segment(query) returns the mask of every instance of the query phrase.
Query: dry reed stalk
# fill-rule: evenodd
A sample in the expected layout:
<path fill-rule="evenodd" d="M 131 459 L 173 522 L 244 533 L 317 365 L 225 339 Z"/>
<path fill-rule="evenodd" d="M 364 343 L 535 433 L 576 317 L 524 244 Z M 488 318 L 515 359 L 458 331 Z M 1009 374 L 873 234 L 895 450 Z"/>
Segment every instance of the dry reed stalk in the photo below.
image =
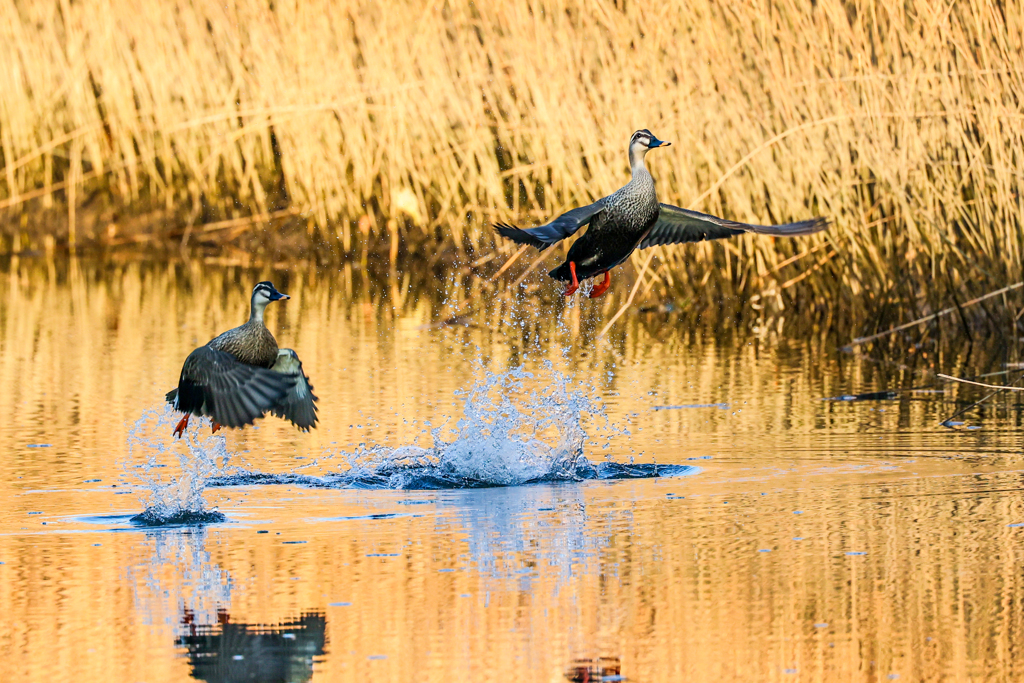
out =
<path fill-rule="evenodd" d="M 662 200 L 743 220 L 771 223 L 825 213 L 838 220 L 831 234 L 799 242 L 743 237 L 732 250 L 713 245 L 667 249 L 655 272 L 662 295 L 675 291 L 702 298 L 773 288 L 780 264 L 828 240 L 839 255 L 800 282 L 801 297 L 854 303 L 895 287 L 894 271 L 924 287 L 944 272 L 985 271 L 994 282 L 1021 274 L 1021 160 L 1024 156 L 1024 69 L 1021 64 L 1024 12 L 1019 2 L 908 0 L 822 0 L 813 6 L 792 0 L 757 3 L 704 1 L 611 5 L 596 0 L 438 5 L 415 0 L 396 2 L 172 2 L 0 0 L 0 103 L 0 208 L 30 214 L 55 194 L 85 234 L 90 201 L 129 214 L 159 209 L 181 217 L 201 206 L 200 225 L 289 210 L 310 217 L 323 238 L 352 248 L 350 224 L 366 214 L 368 226 L 398 225 L 373 239 L 433 240 L 437 233 L 460 249 L 488 248 L 494 239 L 487 223 L 497 218 L 541 219 L 614 190 L 628 178 L 623 147 L 633 129 L 646 126 L 675 145 L 649 157 Z M 717 293 L 699 291 L 713 273 Z M 70 224 L 61 239 L 84 239 Z"/>
<path fill-rule="evenodd" d="M 1003 391 L 1024 391 L 1024 387 L 1020 387 L 1008 385 L 996 385 L 978 382 L 952 376 L 940 373 L 936 373 L 936 376 L 941 379 L 976 386 Z"/>

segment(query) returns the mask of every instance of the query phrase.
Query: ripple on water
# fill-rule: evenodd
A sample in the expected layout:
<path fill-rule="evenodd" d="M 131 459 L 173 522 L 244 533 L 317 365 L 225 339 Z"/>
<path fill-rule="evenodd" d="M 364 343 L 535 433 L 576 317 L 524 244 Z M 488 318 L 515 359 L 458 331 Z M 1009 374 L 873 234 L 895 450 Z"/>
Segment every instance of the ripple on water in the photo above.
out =
<path fill-rule="evenodd" d="M 219 487 L 257 485 L 291 485 L 309 488 L 340 489 L 354 488 L 376 490 L 382 489 L 427 490 L 485 488 L 505 486 L 495 482 L 464 477 L 433 464 L 406 465 L 402 472 L 396 472 L 387 466 L 376 472 L 349 472 L 317 476 L 288 473 L 277 474 L 249 471 L 239 471 L 209 479 L 206 486 Z M 594 464 L 584 458 L 585 462 L 578 464 L 571 477 L 554 475 L 523 481 L 519 485 L 597 480 L 641 479 L 649 478 L 689 476 L 700 472 L 700 467 L 680 465 L 634 464 L 630 465 L 610 462 Z"/>

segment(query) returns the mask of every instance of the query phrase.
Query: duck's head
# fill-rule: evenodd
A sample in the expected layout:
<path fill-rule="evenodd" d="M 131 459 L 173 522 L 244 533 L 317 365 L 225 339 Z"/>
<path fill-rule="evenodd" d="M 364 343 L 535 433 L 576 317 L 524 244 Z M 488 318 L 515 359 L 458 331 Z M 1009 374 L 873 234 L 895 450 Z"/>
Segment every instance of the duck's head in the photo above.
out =
<path fill-rule="evenodd" d="M 278 291 L 270 281 L 264 281 L 256 284 L 253 288 L 251 302 L 251 316 L 261 319 L 265 308 L 270 302 L 280 300 L 286 300 L 291 297 Z"/>
<path fill-rule="evenodd" d="M 671 143 L 657 139 L 648 129 L 642 129 L 637 131 L 632 135 L 629 146 L 629 155 L 631 166 L 635 166 L 637 162 L 642 163 L 644 157 L 649 150 L 657 147 L 670 146 Z"/>

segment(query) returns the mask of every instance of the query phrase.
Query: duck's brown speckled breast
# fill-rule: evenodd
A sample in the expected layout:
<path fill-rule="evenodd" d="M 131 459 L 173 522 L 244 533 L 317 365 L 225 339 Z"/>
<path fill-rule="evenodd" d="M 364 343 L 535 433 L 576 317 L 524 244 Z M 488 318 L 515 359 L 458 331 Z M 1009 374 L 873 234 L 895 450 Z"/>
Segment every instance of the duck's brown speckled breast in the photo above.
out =
<path fill-rule="evenodd" d="M 262 322 L 250 321 L 243 325 L 223 333 L 209 343 L 209 347 L 229 353 L 241 362 L 250 365 L 269 368 L 273 366 L 277 359 L 278 351 L 278 346 L 274 337 Z"/>

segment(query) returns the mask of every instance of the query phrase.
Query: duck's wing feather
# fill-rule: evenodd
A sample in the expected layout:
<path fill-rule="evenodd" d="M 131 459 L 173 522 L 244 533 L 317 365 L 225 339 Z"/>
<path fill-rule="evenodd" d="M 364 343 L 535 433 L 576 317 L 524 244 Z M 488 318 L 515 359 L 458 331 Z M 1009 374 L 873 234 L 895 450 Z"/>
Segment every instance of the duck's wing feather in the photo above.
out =
<path fill-rule="evenodd" d="M 271 410 L 274 415 L 288 420 L 305 432 L 315 426 L 318 420 L 316 402 L 318 398 L 314 393 L 308 377 L 303 371 L 301 362 L 296 355 L 291 360 L 279 355 L 279 359 L 272 370 L 286 376 L 294 378 L 294 384 L 277 403 Z"/>
<path fill-rule="evenodd" d="M 765 235 L 792 237 L 812 234 L 825 229 L 830 225 L 827 218 L 818 218 L 775 226 L 769 226 L 741 223 L 666 204 L 660 204 L 659 218 L 648 234 L 640 244 L 640 249 L 659 245 L 719 239 L 733 236 L 748 232 Z"/>
<path fill-rule="evenodd" d="M 196 349 L 188 356 L 183 366 L 178 387 L 165 396 L 180 411 L 211 417 L 216 422 L 227 427 L 242 427 L 252 423 L 274 407 L 284 395 L 293 389 L 295 378 L 268 369 L 241 363 L 229 353 L 204 346 Z"/>
<path fill-rule="evenodd" d="M 504 223 L 495 224 L 495 228 L 500 235 L 517 243 L 531 245 L 542 251 L 547 247 L 571 236 L 583 227 L 589 224 L 593 218 L 605 209 L 606 199 L 601 199 L 594 203 L 586 206 L 573 209 L 563 214 L 546 224 L 533 228 L 523 229 Z"/>

